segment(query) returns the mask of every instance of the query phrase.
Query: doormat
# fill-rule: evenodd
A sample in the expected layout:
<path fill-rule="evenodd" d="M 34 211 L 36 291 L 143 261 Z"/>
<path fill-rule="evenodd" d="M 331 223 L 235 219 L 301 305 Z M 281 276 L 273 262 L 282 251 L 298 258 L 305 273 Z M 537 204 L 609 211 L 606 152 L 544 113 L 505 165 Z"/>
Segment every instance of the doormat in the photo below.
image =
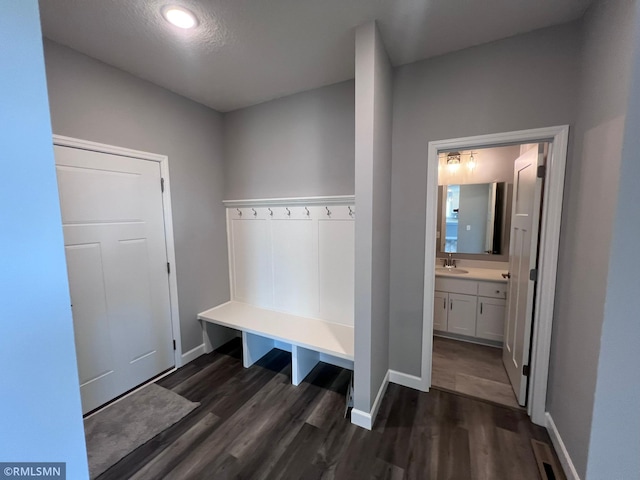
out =
<path fill-rule="evenodd" d="M 192 402 L 169 390 L 152 383 L 127 397 L 105 408 L 84 421 L 90 477 L 95 478 L 137 448 L 183 418 L 200 404 Z"/>

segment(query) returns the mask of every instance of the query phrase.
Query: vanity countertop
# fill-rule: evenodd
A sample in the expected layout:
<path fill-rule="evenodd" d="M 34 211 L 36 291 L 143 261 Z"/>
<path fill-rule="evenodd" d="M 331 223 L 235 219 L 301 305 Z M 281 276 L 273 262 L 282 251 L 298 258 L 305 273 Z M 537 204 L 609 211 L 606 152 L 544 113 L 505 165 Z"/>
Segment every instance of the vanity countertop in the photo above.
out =
<path fill-rule="evenodd" d="M 464 280 L 480 280 L 504 283 L 506 283 L 508 279 L 503 278 L 502 274 L 507 272 L 507 270 L 497 269 L 479 268 L 460 266 L 451 270 L 464 270 L 468 272 L 463 274 L 455 273 L 450 273 L 442 270 L 443 267 L 437 264 L 435 273 L 436 277 L 454 278 Z"/>

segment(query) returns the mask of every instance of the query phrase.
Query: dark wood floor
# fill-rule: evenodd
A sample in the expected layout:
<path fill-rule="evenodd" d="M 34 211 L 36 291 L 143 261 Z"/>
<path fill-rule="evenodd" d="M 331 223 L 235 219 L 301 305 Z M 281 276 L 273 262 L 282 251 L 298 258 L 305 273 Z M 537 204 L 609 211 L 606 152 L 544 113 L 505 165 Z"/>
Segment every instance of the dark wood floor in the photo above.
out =
<path fill-rule="evenodd" d="M 539 479 L 536 463 L 532 452 L 531 438 L 550 443 L 546 431 L 532 424 L 523 412 L 438 390 L 425 393 L 390 384 L 372 432 L 358 428 L 343 418 L 344 398 L 351 372 L 320 363 L 299 387 L 290 384 L 291 367 L 290 354 L 275 349 L 248 370 L 242 367 L 239 341 L 234 341 L 214 353 L 199 358 L 157 383 L 201 405 L 183 419 L 131 453 L 100 476 L 100 480 L 133 478 L 140 479 L 318 479 L 322 478 L 351 479 Z"/>

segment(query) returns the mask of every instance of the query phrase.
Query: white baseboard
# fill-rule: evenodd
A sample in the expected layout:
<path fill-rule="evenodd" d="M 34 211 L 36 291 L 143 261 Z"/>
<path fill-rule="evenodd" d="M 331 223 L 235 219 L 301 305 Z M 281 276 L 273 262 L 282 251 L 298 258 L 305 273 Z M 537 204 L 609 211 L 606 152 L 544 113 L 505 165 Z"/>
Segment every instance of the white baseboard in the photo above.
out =
<path fill-rule="evenodd" d="M 549 412 L 546 412 L 546 427 L 565 474 L 568 480 L 581 480 L 570 457 L 565 445 Z"/>
<path fill-rule="evenodd" d="M 200 356 L 206 353 L 205 350 L 205 345 L 204 343 L 192 349 L 185 353 L 181 357 L 181 366 L 183 366 L 199 357 Z"/>
<path fill-rule="evenodd" d="M 389 370 L 389 382 L 410 388 L 421 391 L 422 389 L 422 379 L 416 376 L 400 372 L 393 370 Z"/>
<path fill-rule="evenodd" d="M 381 404 L 389 382 L 390 371 L 388 370 L 379 389 L 378 393 L 373 404 L 370 412 L 367 412 L 353 408 L 351 414 L 351 422 L 356 425 L 366 429 L 371 430 Z"/>

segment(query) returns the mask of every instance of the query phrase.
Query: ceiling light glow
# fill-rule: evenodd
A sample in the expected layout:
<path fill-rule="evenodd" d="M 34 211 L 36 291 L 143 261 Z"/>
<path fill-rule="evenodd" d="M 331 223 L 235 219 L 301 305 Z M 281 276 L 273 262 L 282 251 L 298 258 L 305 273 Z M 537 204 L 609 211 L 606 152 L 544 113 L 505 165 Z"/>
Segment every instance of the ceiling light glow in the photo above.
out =
<path fill-rule="evenodd" d="M 177 27 L 184 29 L 189 29 L 195 27 L 197 24 L 197 18 L 192 12 L 182 7 L 174 6 L 166 6 L 162 11 L 164 17 L 168 22 Z"/>

